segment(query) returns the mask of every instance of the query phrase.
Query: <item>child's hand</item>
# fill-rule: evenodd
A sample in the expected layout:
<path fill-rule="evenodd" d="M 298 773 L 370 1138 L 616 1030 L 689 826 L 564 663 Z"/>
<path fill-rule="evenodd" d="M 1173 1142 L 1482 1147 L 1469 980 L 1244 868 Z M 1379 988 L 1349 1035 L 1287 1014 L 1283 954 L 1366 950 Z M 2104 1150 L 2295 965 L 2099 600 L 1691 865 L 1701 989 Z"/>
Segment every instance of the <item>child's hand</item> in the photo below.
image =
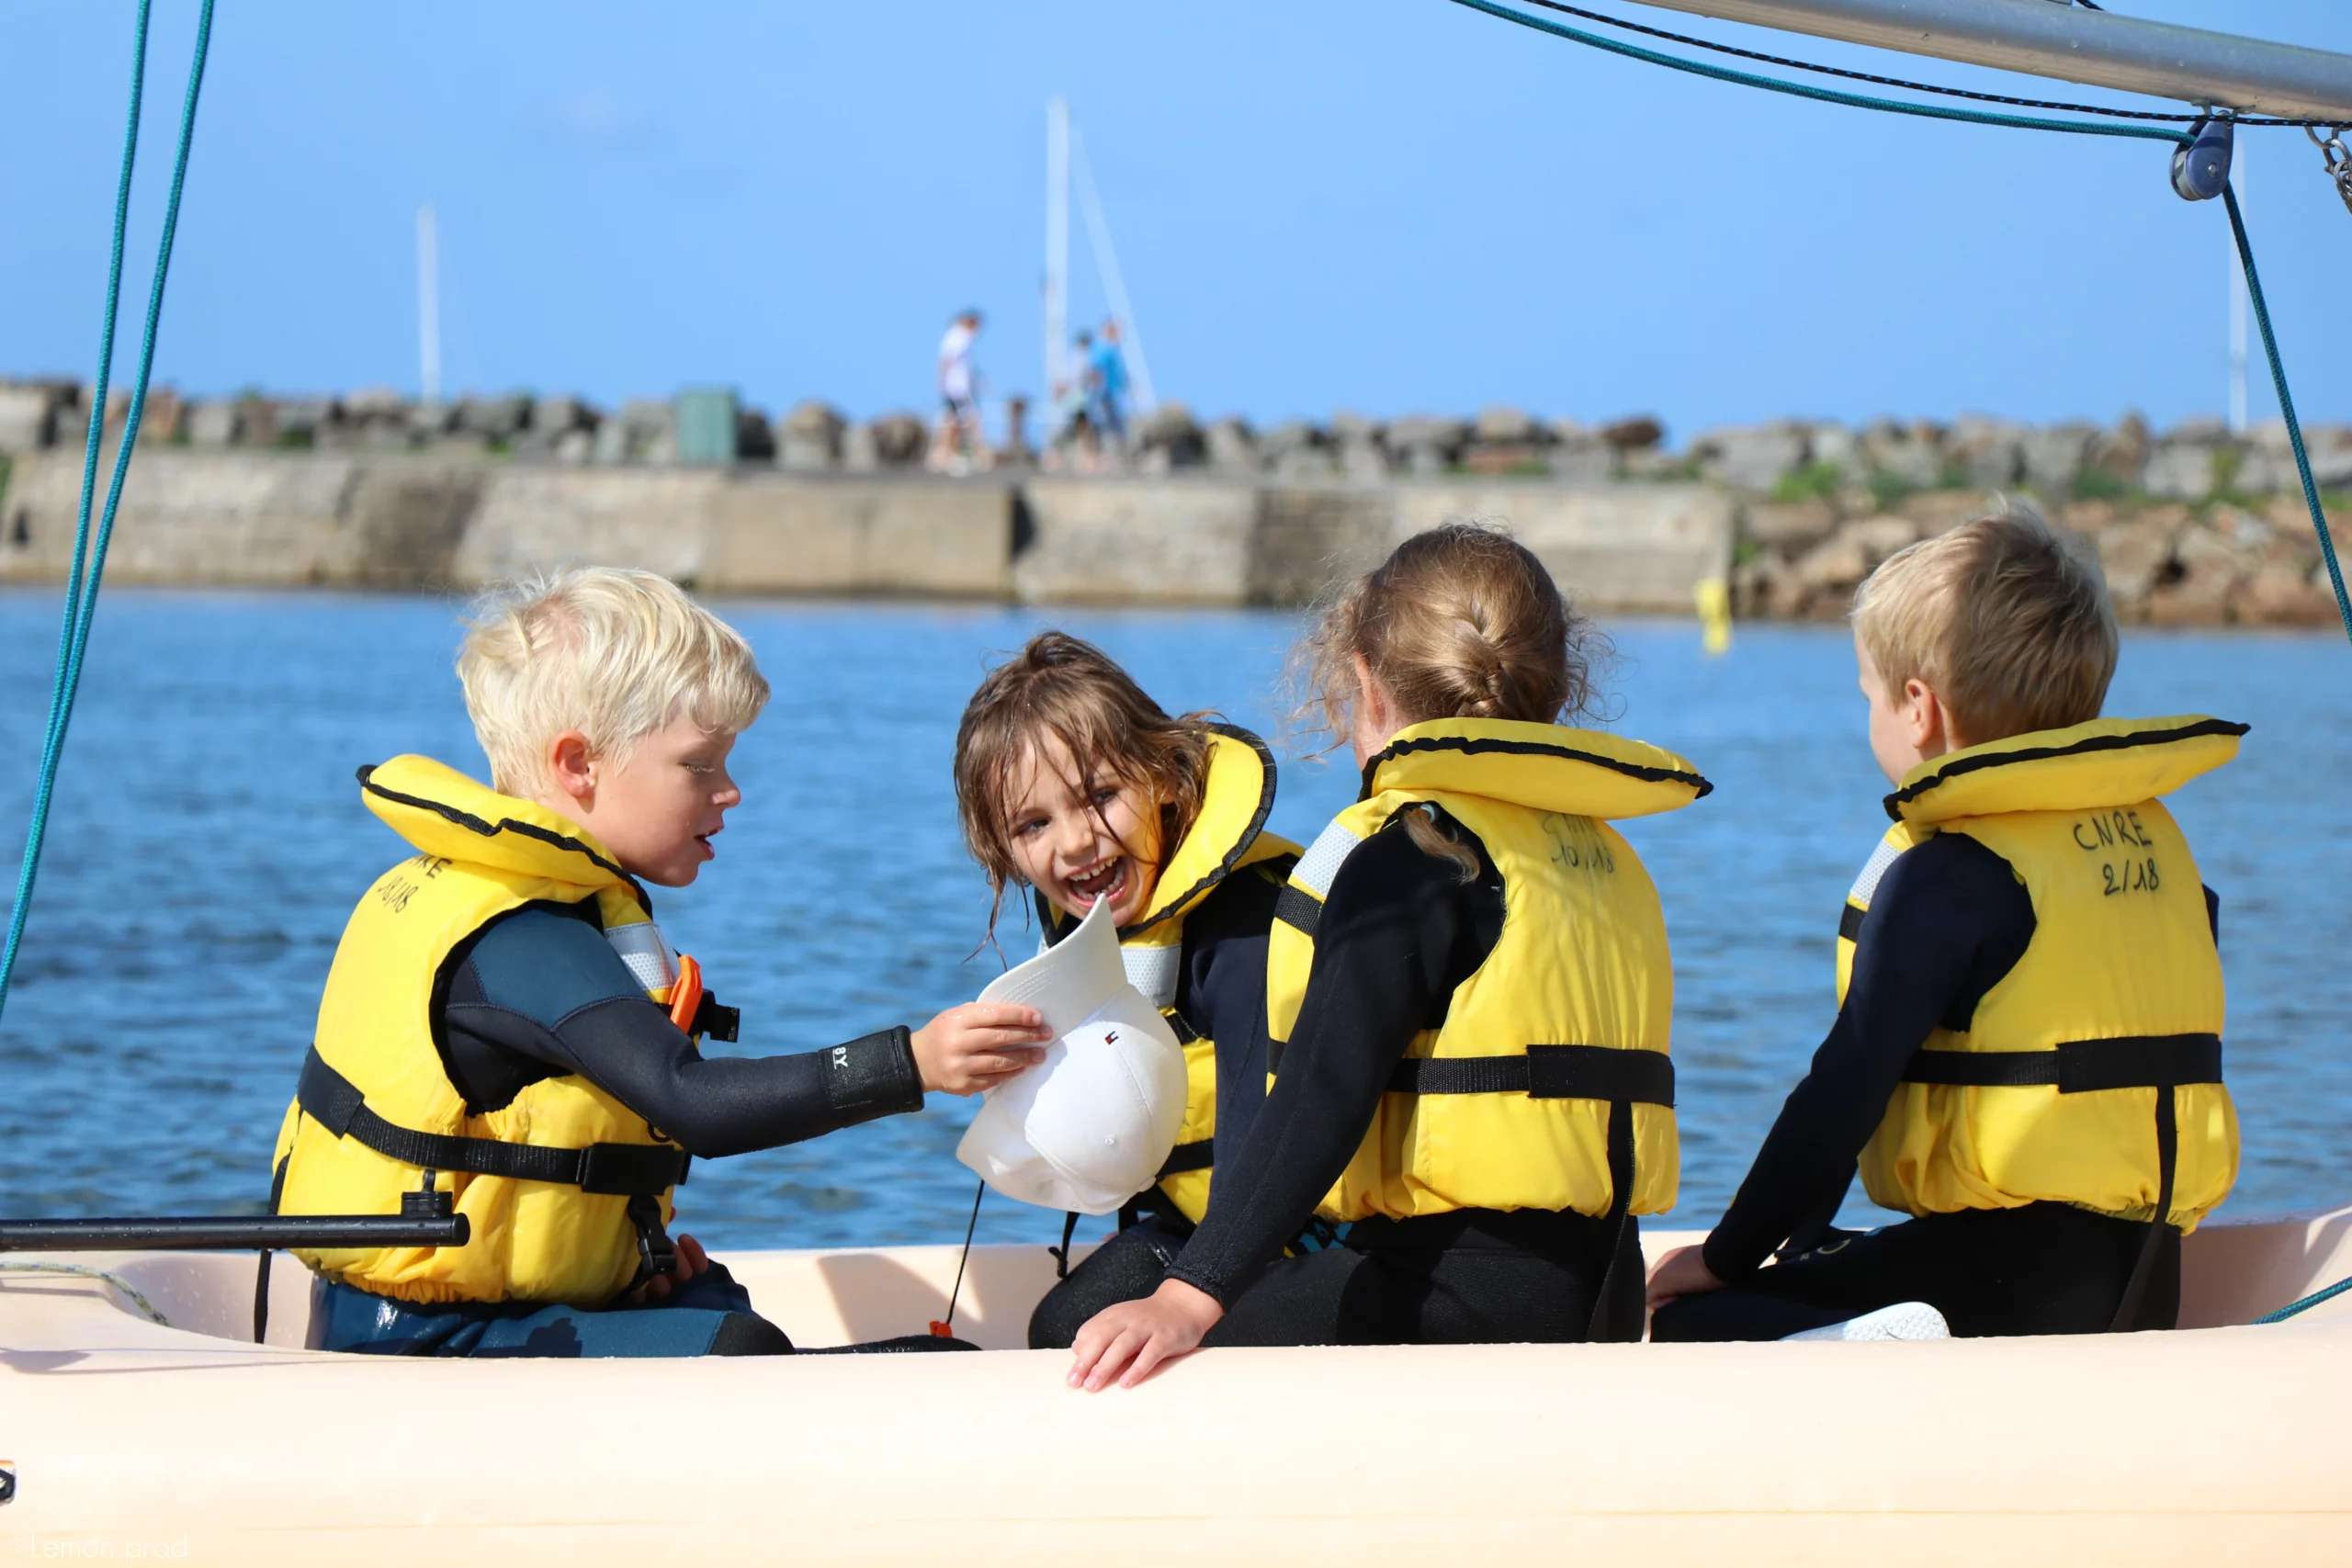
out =
<path fill-rule="evenodd" d="M 949 1009 L 912 1033 L 911 1043 L 923 1089 L 967 1096 L 995 1086 L 1044 1059 L 1043 1043 L 1053 1039 L 1040 1013 L 1033 1008 L 1010 1003 L 974 1002 Z"/>
<path fill-rule="evenodd" d="M 1724 1282 L 1712 1273 L 1704 1261 L 1702 1246 L 1693 1245 L 1674 1248 L 1662 1256 L 1647 1275 L 1646 1303 L 1651 1311 L 1678 1297 L 1704 1293 L 1723 1288 Z"/>
<path fill-rule="evenodd" d="M 626 1298 L 630 1305 L 646 1305 L 661 1301 L 670 1294 L 673 1282 L 680 1288 L 709 1268 L 707 1253 L 694 1236 L 682 1234 L 674 1238 L 674 1264 L 673 1272 L 652 1276 Z"/>
<path fill-rule="evenodd" d="M 1076 1358 L 1067 1379 L 1069 1386 L 1097 1393 L 1116 1380 L 1121 1387 L 1134 1388 L 1162 1363 L 1193 1352 L 1226 1310 L 1213 1296 L 1178 1280 L 1164 1280 L 1152 1296 L 1113 1305 L 1097 1314 L 1080 1329 L 1073 1345 Z"/>

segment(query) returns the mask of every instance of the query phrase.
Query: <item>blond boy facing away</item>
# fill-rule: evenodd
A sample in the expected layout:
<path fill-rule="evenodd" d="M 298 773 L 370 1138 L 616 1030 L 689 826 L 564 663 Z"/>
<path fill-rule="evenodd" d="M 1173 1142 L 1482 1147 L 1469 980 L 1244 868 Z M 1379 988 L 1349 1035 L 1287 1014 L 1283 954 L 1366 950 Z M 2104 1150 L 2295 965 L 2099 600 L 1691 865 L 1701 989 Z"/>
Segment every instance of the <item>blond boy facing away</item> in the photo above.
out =
<path fill-rule="evenodd" d="M 922 1106 L 926 1090 L 971 1094 L 1034 1063 L 1046 1032 L 1032 1009 L 974 1003 L 812 1054 L 705 1059 L 700 1037 L 734 1038 L 735 1013 L 701 995 L 694 961 L 676 955 L 651 919 L 644 884 L 683 887 L 695 880 L 741 793 L 727 771 L 734 739 L 756 719 L 769 694 L 744 639 L 657 575 L 592 568 L 494 592 L 484 601 L 458 663 L 469 713 L 492 769 L 493 788 L 419 755 L 361 770 L 362 801 L 417 852 L 378 879 L 353 913 L 330 969 L 315 1037 L 277 1142 L 273 1203 L 279 1213 L 394 1213 L 447 1201 L 471 1226 L 464 1247 L 331 1249 L 298 1253 L 320 1277 L 311 1341 L 323 1349 L 452 1356 L 660 1356 L 783 1353 L 793 1347 L 691 1236 L 666 1232 L 688 1160 L 773 1147 Z M 956 1341 L 916 1339 L 884 1348 L 957 1348 Z"/>
<path fill-rule="evenodd" d="M 1854 886 L 1838 933 L 1838 1015 L 1720 1224 L 1702 1245 L 1668 1253 L 1651 1274 L 1655 1339 L 1758 1339 L 1815 1330 L 1901 1303 L 1926 1303 L 1961 1337 L 2173 1327 L 2179 1309 L 2179 1237 L 2225 1198 L 2237 1170 L 2237 1123 L 2220 1074 L 2224 992 L 2217 947 L 2218 908 L 2161 795 L 2233 758 L 2245 726 L 2195 716 L 2133 720 L 2098 717 L 2117 660 L 2118 635 L 2101 579 L 2030 513 L 2013 511 L 1914 545 L 1886 561 L 1860 589 L 1852 619 L 1871 750 L 1895 790 L 1885 801 L 1894 824 Z M 1915 1217 L 1860 1235 L 1829 1229 L 1857 1168 L 1873 1201 Z"/>

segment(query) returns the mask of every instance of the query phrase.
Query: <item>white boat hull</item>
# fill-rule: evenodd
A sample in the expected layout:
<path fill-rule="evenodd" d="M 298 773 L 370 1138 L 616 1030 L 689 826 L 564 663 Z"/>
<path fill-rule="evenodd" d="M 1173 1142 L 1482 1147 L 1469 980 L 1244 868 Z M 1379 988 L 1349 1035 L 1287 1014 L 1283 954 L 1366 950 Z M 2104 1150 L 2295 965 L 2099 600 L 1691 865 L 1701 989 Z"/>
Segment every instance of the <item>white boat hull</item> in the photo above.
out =
<path fill-rule="evenodd" d="M 83 1278 L 0 1273 L 0 1449 L 18 1483 L 0 1519 L 9 1556 L 241 1563 L 536 1562 L 1040 1564 L 1256 1562 L 1556 1564 L 1592 1552 L 1647 1562 L 2154 1565 L 2351 1561 L 2352 1294 L 2278 1326 L 2231 1326 L 2352 1271 L 2352 1209 L 2266 1222 L 2209 1224 L 2188 1242 L 2183 1332 L 2162 1335 L 1855 1345 L 1448 1347 L 1209 1351 L 1136 1390 L 1087 1396 L 1064 1386 L 1067 1353 L 685 1360 L 407 1360 L 302 1351 L 309 1278 L 280 1260 L 269 1345 L 250 1346 L 251 1255 L 89 1255 L 54 1259 L 107 1269 L 147 1297 L 172 1326 L 152 1324 L 107 1282 Z M 728 1254 L 763 1310 L 809 1346 L 918 1332 L 944 1309 L 956 1248 Z M 956 1316 L 960 1334 L 1011 1353 L 1053 1270 L 1042 1247 L 976 1249 Z"/>

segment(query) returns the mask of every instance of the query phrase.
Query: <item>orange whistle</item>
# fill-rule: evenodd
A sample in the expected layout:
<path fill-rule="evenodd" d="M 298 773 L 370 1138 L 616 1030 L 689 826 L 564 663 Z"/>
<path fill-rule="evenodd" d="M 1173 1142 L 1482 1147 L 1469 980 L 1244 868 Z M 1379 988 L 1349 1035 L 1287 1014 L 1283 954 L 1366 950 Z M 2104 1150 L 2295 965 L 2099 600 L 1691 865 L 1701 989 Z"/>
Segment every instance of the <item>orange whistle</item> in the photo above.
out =
<path fill-rule="evenodd" d="M 672 988 L 670 1017 L 675 1026 L 691 1036 L 695 1032 L 694 1025 L 704 994 L 699 964 L 693 956 L 682 954 L 678 958 L 679 974 Z"/>

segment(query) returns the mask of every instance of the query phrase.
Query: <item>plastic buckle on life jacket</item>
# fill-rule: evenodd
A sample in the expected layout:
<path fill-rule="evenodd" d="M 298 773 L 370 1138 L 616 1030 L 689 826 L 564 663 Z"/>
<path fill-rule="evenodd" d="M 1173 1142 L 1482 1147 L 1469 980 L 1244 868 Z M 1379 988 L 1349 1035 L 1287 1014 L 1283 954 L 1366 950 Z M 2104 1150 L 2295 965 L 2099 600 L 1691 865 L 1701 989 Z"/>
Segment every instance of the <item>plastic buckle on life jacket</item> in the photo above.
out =
<path fill-rule="evenodd" d="M 419 1190 L 401 1192 L 401 1214 L 403 1219 L 443 1219 L 454 1214 L 454 1194 L 437 1189 L 437 1172 L 427 1168 L 423 1174 L 423 1182 Z"/>
<path fill-rule="evenodd" d="M 680 954 L 678 960 L 678 976 L 672 987 L 669 1008 L 671 1021 L 683 1032 L 692 1034 L 704 995 L 701 966 L 691 955 Z"/>
<path fill-rule="evenodd" d="M 667 1235 L 662 1218 L 659 1199 L 645 1195 L 630 1197 L 627 1209 L 628 1216 L 635 1226 L 640 1258 L 639 1282 L 675 1272 L 677 1253 L 674 1244 Z"/>

